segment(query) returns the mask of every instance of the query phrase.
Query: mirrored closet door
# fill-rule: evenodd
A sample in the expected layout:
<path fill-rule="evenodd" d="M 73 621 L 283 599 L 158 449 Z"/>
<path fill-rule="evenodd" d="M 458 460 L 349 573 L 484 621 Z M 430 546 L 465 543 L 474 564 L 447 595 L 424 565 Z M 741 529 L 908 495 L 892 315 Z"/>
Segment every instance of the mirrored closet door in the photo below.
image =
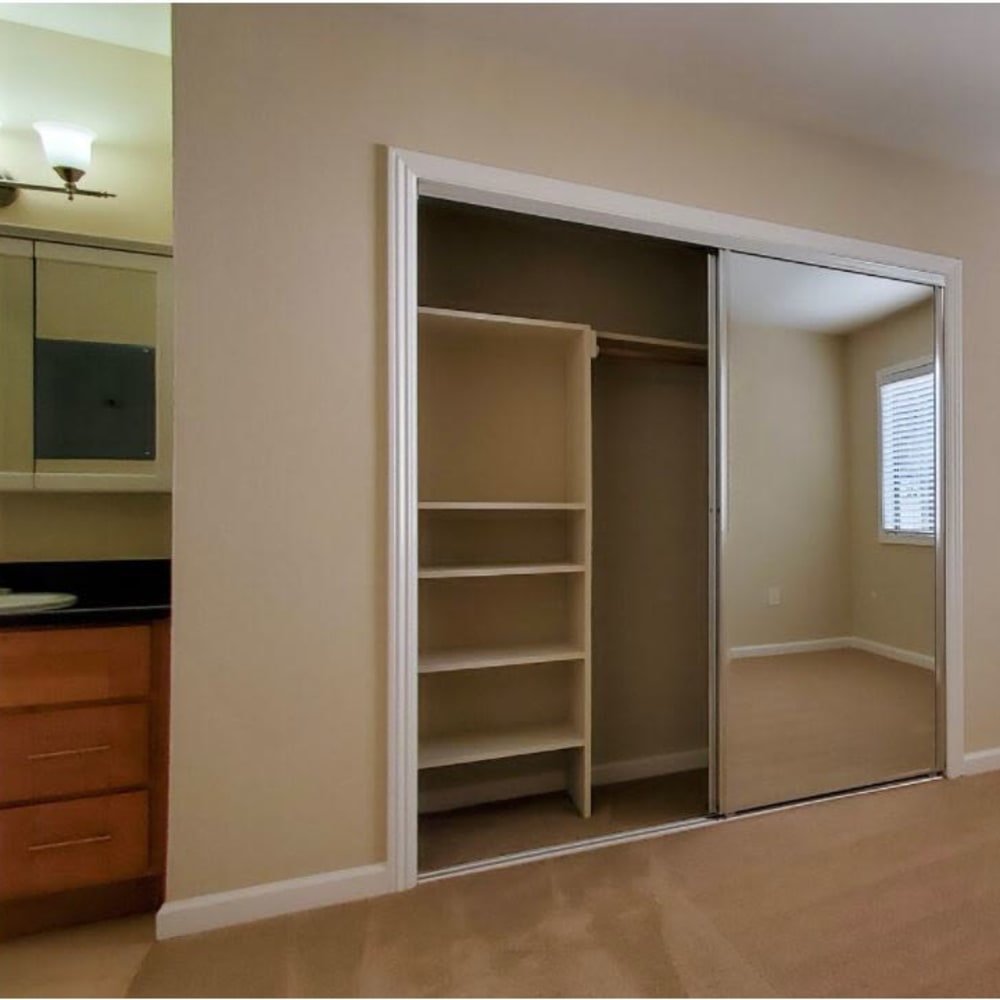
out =
<path fill-rule="evenodd" d="M 932 773 L 937 769 L 936 732 L 940 644 L 937 624 L 939 537 L 937 315 L 934 289 L 922 284 L 737 253 L 724 253 L 720 392 L 719 767 L 720 812 L 727 813 Z"/>

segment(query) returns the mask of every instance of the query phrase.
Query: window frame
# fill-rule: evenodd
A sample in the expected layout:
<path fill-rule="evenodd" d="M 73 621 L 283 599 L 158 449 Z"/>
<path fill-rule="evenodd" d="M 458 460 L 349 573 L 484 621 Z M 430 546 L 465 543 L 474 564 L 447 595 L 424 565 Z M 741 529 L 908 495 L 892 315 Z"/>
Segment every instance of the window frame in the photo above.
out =
<path fill-rule="evenodd" d="M 883 411 L 882 389 L 885 384 L 927 374 L 936 375 L 935 358 L 930 355 L 881 368 L 876 373 L 876 442 L 877 516 L 878 541 L 883 544 L 922 546 L 935 546 L 939 528 L 939 511 L 935 509 L 934 528 L 931 532 L 906 532 L 886 529 L 884 519 Z M 934 450 L 935 508 L 937 503 L 938 452 L 937 445 L 937 380 L 935 376 L 934 402 L 935 410 L 933 422 Z"/>

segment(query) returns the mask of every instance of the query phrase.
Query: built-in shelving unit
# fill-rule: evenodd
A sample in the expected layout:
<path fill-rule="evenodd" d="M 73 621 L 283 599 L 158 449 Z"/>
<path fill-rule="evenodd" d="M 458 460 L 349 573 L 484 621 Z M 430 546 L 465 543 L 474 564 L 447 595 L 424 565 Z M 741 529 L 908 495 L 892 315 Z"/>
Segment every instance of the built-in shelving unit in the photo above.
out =
<path fill-rule="evenodd" d="M 590 580 L 591 546 L 590 362 L 594 336 L 587 326 L 433 309 L 419 310 L 418 480 L 419 556 L 419 767 L 422 771 L 537 754 L 565 754 L 568 789 L 583 816 L 590 813 Z"/>
<path fill-rule="evenodd" d="M 596 338 L 599 351 L 606 355 L 630 358 L 642 358 L 675 364 L 706 365 L 708 357 L 708 344 L 670 339 L 597 331 Z"/>
<path fill-rule="evenodd" d="M 585 510 L 587 505 L 583 503 L 548 503 L 526 502 L 476 502 L 431 501 L 418 503 L 418 509 L 422 511 L 538 511 Z"/>
<path fill-rule="evenodd" d="M 419 754 L 419 767 L 423 769 L 469 763 L 584 747 L 584 736 L 571 724 L 553 724 L 518 728 L 500 732 L 459 734 L 454 736 L 429 738 L 421 742 Z"/>
<path fill-rule="evenodd" d="M 556 662 L 567 662 L 584 659 L 586 654 L 584 648 L 568 643 L 551 643 L 546 644 L 464 648 L 425 652 L 419 658 L 418 669 L 421 674 Z"/>
<path fill-rule="evenodd" d="M 565 563 L 545 563 L 541 564 L 515 564 L 472 566 L 434 567 L 421 568 L 418 575 L 422 579 L 436 579 L 470 577 L 549 575 L 584 573 L 586 568 L 583 564 Z"/>

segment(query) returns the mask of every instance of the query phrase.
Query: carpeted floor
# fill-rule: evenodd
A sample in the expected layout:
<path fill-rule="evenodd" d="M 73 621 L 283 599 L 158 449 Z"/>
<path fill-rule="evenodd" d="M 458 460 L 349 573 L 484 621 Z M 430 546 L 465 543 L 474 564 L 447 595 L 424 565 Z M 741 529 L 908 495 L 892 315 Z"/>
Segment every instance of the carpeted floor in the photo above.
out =
<path fill-rule="evenodd" d="M 410 892 L 152 945 L 128 989 L 131 996 L 890 996 L 996 996 L 1000 991 L 1000 772 L 952 781 L 937 781 L 749 817 L 658 838 L 490 872 L 427 883 Z M 94 978 L 113 956 L 106 940 L 87 966 L 67 955 L 67 938 L 79 952 L 86 929 L 0 945 L 0 982 L 8 995 L 105 995 L 110 982 Z M 134 948 L 134 925 L 125 923 L 127 948 Z"/>
<path fill-rule="evenodd" d="M 703 769 L 593 788 L 592 816 L 585 820 L 579 815 L 568 795 L 562 792 L 476 806 L 420 816 L 418 870 L 426 872 L 521 851 L 563 844 L 705 816 L 708 809 L 708 773 Z"/>
<path fill-rule="evenodd" d="M 733 660 L 725 674 L 722 775 L 730 811 L 772 804 L 929 772 L 934 769 L 935 682 L 933 671 L 858 650 L 835 650 Z"/>

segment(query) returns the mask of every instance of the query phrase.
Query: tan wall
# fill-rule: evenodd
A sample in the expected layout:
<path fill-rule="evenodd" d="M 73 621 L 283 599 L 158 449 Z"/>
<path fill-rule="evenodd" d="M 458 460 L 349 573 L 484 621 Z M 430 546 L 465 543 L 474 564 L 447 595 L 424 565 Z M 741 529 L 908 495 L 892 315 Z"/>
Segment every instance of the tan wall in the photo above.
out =
<path fill-rule="evenodd" d="M 877 371 L 894 364 L 934 356 L 934 304 L 930 298 L 922 304 L 854 332 L 846 338 L 847 344 L 851 463 L 851 580 L 853 635 L 914 652 L 933 656 L 935 627 L 935 552 L 932 546 L 884 543 L 879 540 L 878 484 Z"/>
<path fill-rule="evenodd" d="M 0 20 L 0 93 L 7 96 L 0 113 L 2 120 L 0 166 L 20 181 L 58 185 L 58 178 L 46 162 L 38 136 L 31 126 L 33 120 L 67 121 L 93 128 L 98 134 L 93 149 L 93 163 L 81 186 L 114 192 L 116 199 L 77 198 L 73 203 L 58 195 L 23 191 L 15 205 L 0 210 L 0 224 L 168 244 L 172 239 L 171 61 L 168 57 Z M 37 96 L 27 107 L 26 92 Z"/>
<path fill-rule="evenodd" d="M 969 750 L 1000 745 L 1000 679 L 996 675 L 995 605 L 1000 582 L 1000 537 L 992 529 L 1000 469 L 994 458 L 994 388 L 1000 377 L 1000 340 L 990 335 L 1000 302 L 993 271 L 1000 252 L 1000 184 L 856 145 L 705 112 L 665 97 L 634 92 L 580 65 L 567 67 L 425 31 L 377 8 L 178 5 L 175 9 L 178 337 L 174 659 L 170 896 L 177 898 L 385 859 L 386 533 L 386 314 L 384 142 L 805 227 L 966 258 L 966 632 Z M 233 150 L 251 150 L 252 169 L 233 170 Z"/>
<path fill-rule="evenodd" d="M 708 746 L 708 560 L 707 377 L 706 368 L 600 357 L 593 368 L 593 650 L 592 715 L 595 764 L 636 759 L 704 747 Z"/>
<path fill-rule="evenodd" d="M 850 634 L 850 537 L 848 487 L 845 338 L 776 328 L 752 327 L 732 323 L 729 330 L 728 461 L 729 495 L 723 602 L 726 618 L 726 647 L 738 647 L 845 636 Z M 770 587 L 780 588 L 780 605 L 767 603 Z"/>
<path fill-rule="evenodd" d="M 170 558 L 170 496 L 165 494 L 55 493 L 27 493 L 0 494 L 0 562 L 129 558 Z"/>

